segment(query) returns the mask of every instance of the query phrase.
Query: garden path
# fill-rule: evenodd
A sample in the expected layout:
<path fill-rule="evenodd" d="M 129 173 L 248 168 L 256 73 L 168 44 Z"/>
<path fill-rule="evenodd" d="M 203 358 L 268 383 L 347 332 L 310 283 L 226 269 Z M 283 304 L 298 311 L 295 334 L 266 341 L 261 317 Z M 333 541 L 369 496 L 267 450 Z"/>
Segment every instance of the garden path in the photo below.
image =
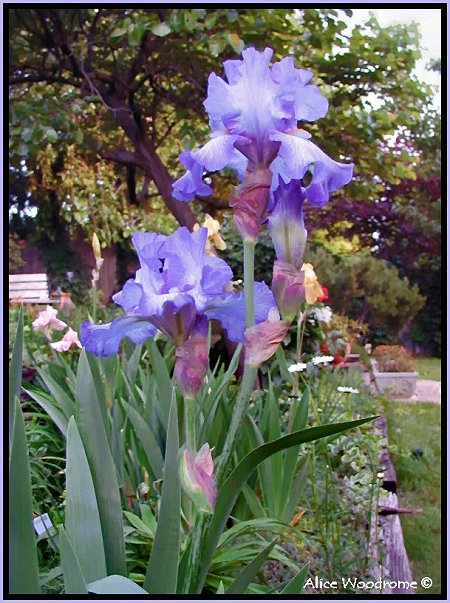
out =
<path fill-rule="evenodd" d="M 441 404 L 441 382 L 432 380 L 422 380 L 418 379 L 416 387 L 416 393 L 411 398 L 403 399 L 396 399 L 396 401 L 401 401 L 413 403 L 422 402 L 429 402 L 437 404 Z"/>
<path fill-rule="evenodd" d="M 437 404 L 441 404 L 441 381 L 427 380 L 418 379 L 416 386 L 416 392 L 411 398 L 395 398 L 395 402 L 406 402 L 413 403 L 428 402 Z M 379 393 L 374 383 L 372 383 L 371 388 L 374 394 Z"/>

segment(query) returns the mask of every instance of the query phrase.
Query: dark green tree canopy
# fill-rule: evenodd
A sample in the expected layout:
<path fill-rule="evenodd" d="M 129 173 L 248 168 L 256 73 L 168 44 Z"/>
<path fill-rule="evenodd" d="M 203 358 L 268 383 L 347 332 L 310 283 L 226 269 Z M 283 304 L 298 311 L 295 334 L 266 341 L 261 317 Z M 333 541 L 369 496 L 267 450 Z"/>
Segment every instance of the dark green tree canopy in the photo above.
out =
<path fill-rule="evenodd" d="M 373 18 L 365 27 L 354 29 L 350 36 L 346 35 L 345 11 L 325 9 L 90 9 L 13 9 L 9 11 L 11 49 L 10 68 L 12 139 L 12 163 L 24 156 L 32 170 L 38 154 L 46 143 L 66 159 L 68 146 L 75 146 L 72 155 L 80 156 L 92 172 L 100 162 L 113 162 L 131 205 L 148 207 L 162 200 L 179 222 L 192 227 L 196 219 L 189 205 L 176 201 L 171 194 L 172 177 L 183 171 L 177 160 L 179 151 L 207 139 L 208 125 L 202 103 L 206 95 L 207 76 L 213 71 L 221 73 L 223 60 L 237 56 L 245 46 L 273 47 L 275 59 L 293 53 L 298 65 L 312 70 L 315 81 L 331 101 L 327 117 L 307 127 L 325 151 L 356 163 L 355 180 L 345 193 L 362 200 L 376 196 L 385 183 L 396 183 L 403 175 L 415 175 L 409 154 L 395 156 L 384 148 L 384 138 L 394 133 L 399 126 L 411 130 L 429 99 L 429 91 L 411 76 L 418 55 L 418 35 L 416 29 L 397 26 L 383 30 Z M 201 202 L 209 210 L 226 206 L 231 179 L 218 177 L 215 197 Z M 370 103 L 381 103 L 380 108 L 370 109 Z"/>

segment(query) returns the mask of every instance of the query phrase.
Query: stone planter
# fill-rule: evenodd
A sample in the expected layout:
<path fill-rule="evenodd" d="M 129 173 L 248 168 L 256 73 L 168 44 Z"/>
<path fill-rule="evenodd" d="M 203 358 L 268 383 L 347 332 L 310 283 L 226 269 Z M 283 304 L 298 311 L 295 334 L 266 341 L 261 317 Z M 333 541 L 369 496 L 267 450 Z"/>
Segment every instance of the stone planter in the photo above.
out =
<path fill-rule="evenodd" d="M 371 361 L 375 383 L 379 392 L 386 392 L 391 398 L 410 398 L 415 394 L 417 381 L 419 374 L 416 372 L 378 372 L 378 363 L 372 359 Z"/>

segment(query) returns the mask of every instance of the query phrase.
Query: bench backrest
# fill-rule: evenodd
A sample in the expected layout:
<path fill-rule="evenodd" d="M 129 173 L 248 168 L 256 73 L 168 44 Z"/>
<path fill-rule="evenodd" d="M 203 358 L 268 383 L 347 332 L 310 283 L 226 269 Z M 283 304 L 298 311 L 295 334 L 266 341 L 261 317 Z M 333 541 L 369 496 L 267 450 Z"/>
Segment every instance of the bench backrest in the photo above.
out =
<path fill-rule="evenodd" d="M 46 273 L 37 273 L 33 274 L 19 274 L 9 275 L 9 299 L 14 301 L 26 303 L 54 303 L 59 300 L 50 299 L 49 294 L 48 278 Z"/>

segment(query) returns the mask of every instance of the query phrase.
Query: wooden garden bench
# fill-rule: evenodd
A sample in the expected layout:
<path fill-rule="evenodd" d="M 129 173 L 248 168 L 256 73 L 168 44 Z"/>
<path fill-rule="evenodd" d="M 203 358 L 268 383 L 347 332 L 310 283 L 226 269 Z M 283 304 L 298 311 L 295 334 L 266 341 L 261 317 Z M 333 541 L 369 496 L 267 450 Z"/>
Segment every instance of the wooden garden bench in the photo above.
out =
<path fill-rule="evenodd" d="M 32 274 L 19 274 L 9 275 L 9 300 L 14 303 L 35 304 L 55 304 L 60 302 L 60 296 L 50 298 L 48 277 L 46 273 L 36 273 Z"/>

